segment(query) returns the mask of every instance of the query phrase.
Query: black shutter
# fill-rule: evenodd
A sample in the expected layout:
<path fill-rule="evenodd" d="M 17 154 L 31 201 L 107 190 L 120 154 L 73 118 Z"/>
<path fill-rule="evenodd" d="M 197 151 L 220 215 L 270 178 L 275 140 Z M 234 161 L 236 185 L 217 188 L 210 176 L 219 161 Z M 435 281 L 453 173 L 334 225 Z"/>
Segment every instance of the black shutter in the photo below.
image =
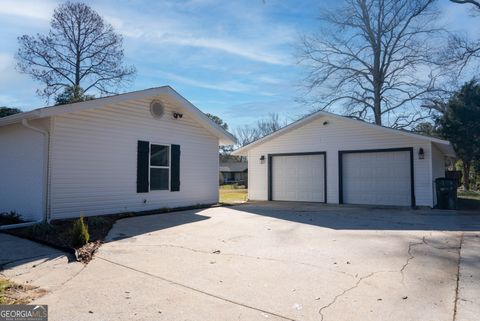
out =
<path fill-rule="evenodd" d="M 171 145 L 171 191 L 179 191 L 180 189 L 180 145 Z"/>
<path fill-rule="evenodd" d="M 137 193 L 144 193 L 149 192 L 149 149 L 150 145 L 148 141 L 138 141 L 137 150 Z"/>

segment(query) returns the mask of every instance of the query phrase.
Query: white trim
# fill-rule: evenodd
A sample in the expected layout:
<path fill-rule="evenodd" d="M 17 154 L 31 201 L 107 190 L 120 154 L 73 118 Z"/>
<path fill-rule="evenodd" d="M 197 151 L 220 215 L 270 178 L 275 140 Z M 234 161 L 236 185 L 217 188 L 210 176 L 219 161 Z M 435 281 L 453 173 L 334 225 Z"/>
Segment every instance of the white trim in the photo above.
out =
<path fill-rule="evenodd" d="M 394 133 L 428 141 L 451 146 L 449 141 L 405 131 L 381 126 L 374 124 L 353 119 L 321 110 L 313 113 L 290 124 L 280 129 L 273 133 L 259 139 L 232 152 L 232 155 L 241 156 L 246 156 L 248 150 L 263 143 L 283 134 L 300 127 L 320 117 L 326 116 L 341 120 L 352 122 L 370 127 L 374 129 L 383 130 L 387 132 Z"/>
<path fill-rule="evenodd" d="M 47 221 L 49 222 L 51 221 L 52 205 L 52 201 L 53 197 L 52 196 L 53 192 L 52 185 L 53 180 L 52 176 L 54 172 L 53 173 L 52 158 L 52 147 L 54 143 L 55 137 L 56 121 L 56 117 L 51 117 L 50 120 L 50 140 L 49 145 L 48 156 L 50 161 L 48 163 L 48 184 L 47 189 L 48 199 L 47 197 L 48 204 L 47 211 L 46 216 L 47 214 Z"/>
<path fill-rule="evenodd" d="M 214 122 L 190 102 L 169 86 L 163 86 L 106 97 L 99 98 L 92 100 L 70 104 L 39 108 L 31 111 L 0 118 L 0 127 L 20 122 L 24 119 L 32 119 L 50 117 L 83 110 L 99 108 L 105 106 L 128 100 L 144 99 L 150 97 L 155 97 L 161 95 L 168 95 L 172 97 L 206 129 L 211 132 L 214 136 L 219 138 L 220 144 L 228 145 L 236 143 L 236 138 L 230 133 Z"/>
<path fill-rule="evenodd" d="M 150 142 L 149 140 L 149 174 L 148 172 L 149 178 L 149 193 L 154 192 L 171 191 L 171 153 L 172 147 L 171 149 L 171 144 L 162 143 Z M 165 146 L 169 148 L 169 153 L 168 166 L 155 166 L 151 165 L 151 147 L 152 145 L 163 146 Z M 152 168 L 157 169 L 168 169 L 168 188 L 166 189 L 156 189 L 152 190 L 151 187 L 151 170 Z"/>

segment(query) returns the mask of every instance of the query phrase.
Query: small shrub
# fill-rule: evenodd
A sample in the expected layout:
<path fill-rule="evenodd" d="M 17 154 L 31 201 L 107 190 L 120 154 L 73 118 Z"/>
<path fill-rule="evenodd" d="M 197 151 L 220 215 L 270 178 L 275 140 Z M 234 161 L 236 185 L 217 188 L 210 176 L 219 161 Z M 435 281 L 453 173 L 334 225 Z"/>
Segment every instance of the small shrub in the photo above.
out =
<path fill-rule="evenodd" d="M 52 232 L 54 232 L 54 227 L 48 223 L 45 222 L 43 223 L 36 224 L 34 225 L 26 228 L 27 234 L 33 237 L 36 237 L 43 238 L 47 235 Z"/>
<path fill-rule="evenodd" d="M 72 230 L 72 245 L 75 247 L 80 247 L 88 243 L 90 236 L 88 230 L 88 228 L 84 221 L 83 216 L 82 216 L 74 222 Z"/>
<path fill-rule="evenodd" d="M 103 217 L 98 216 L 96 217 L 89 217 L 85 220 L 87 220 L 87 224 L 89 228 L 95 227 L 99 227 L 107 223 L 107 219 Z"/>

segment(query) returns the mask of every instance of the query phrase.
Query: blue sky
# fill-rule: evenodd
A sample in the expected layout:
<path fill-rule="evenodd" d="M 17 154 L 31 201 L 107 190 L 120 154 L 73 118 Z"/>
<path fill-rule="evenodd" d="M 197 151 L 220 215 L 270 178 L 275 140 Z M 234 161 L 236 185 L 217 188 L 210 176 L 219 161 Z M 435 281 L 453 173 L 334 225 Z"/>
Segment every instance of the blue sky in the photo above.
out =
<path fill-rule="evenodd" d="M 144 1 L 140 0 L 122 1 L 99 0 L 86 2 L 96 10 L 124 36 L 126 63 L 135 65 L 137 69 L 137 78 L 125 91 L 137 90 L 169 84 L 203 111 L 218 115 L 228 122 L 231 129 L 244 124 L 249 124 L 272 112 L 278 112 L 283 118 L 292 119 L 309 111 L 307 107 L 295 103 L 295 99 L 303 94 L 301 83 L 304 72 L 296 62 L 295 51 L 300 35 L 314 31 L 318 28 L 317 18 L 322 6 L 333 6 L 335 1 L 244 0 L 240 1 L 211 0 L 161 1 Z M 34 93 L 40 85 L 14 69 L 14 54 L 17 49 L 17 37 L 24 34 L 44 33 L 48 31 L 51 14 L 60 1 L 48 0 L 0 0 L 0 79 L 0 106 L 4 105 L 29 110 L 43 106 L 47 103 Z M 460 30 L 478 37 L 478 18 L 467 18 L 468 7 L 453 4 L 446 0 L 440 0 L 439 5 L 444 14 L 445 23 L 451 29 Z"/>

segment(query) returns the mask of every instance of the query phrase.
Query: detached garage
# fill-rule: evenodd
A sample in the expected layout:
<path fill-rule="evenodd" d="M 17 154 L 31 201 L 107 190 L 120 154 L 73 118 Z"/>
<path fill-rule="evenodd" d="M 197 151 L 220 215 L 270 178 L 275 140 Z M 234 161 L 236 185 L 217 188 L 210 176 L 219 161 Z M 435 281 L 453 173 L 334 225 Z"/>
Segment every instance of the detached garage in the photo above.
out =
<path fill-rule="evenodd" d="M 456 157 L 452 147 L 448 141 L 384 127 L 325 112 L 320 111 L 291 124 L 276 132 L 239 149 L 233 155 L 248 156 L 249 176 L 249 200 L 299 201 L 327 203 L 406 206 L 425 206 L 432 207 L 436 205 L 434 185 L 435 178 L 444 177 L 446 159 Z"/>

